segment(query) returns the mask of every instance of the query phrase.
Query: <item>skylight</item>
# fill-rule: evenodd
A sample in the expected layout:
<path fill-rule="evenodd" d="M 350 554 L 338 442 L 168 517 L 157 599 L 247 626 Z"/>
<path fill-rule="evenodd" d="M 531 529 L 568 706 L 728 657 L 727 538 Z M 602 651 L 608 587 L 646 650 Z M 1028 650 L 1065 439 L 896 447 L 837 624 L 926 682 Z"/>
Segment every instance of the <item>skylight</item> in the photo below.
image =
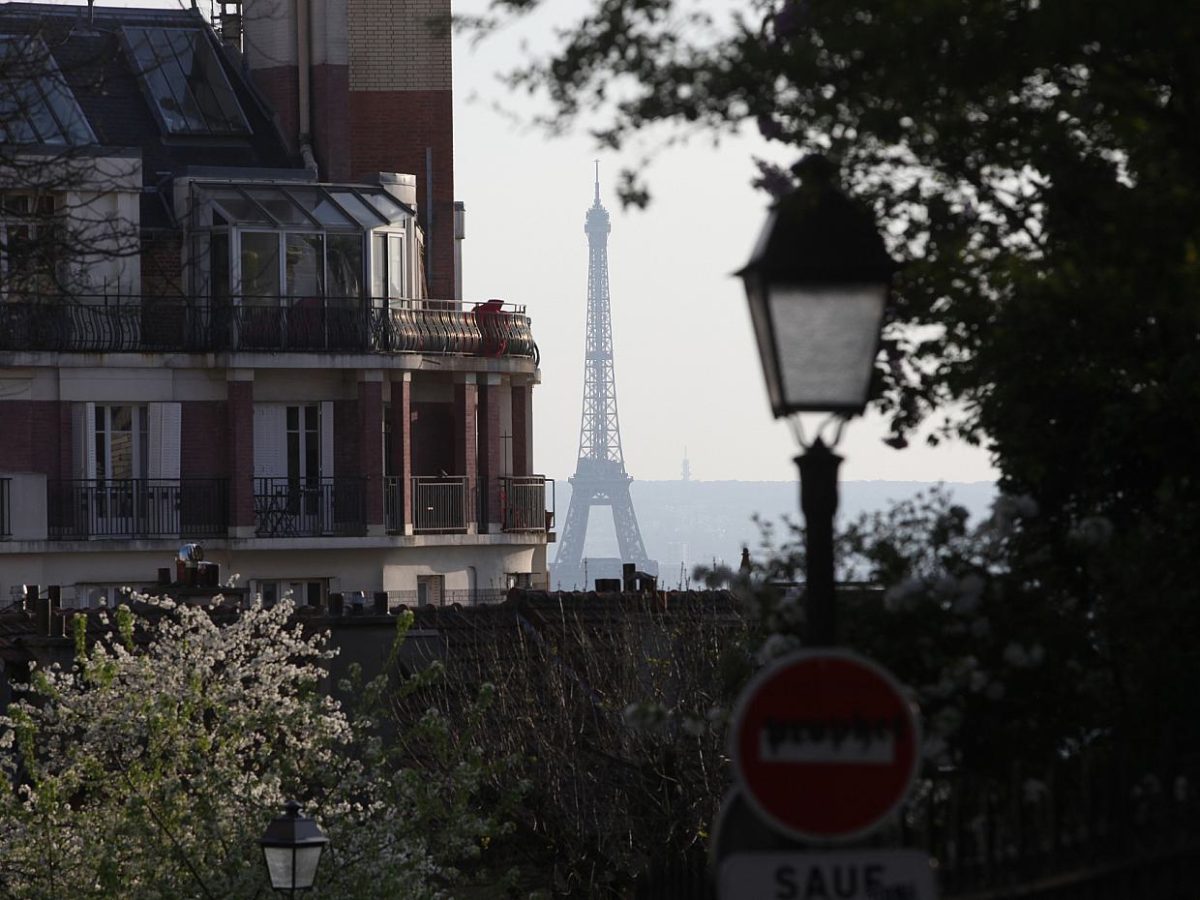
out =
<path fill-rule="evenodd" d="M 82 145 L 95 143 L 96 139 L 71 90 L 44 42 L 39 37 L 0 35 L 0 142 L 19 144 Z"/>
<path fill-rule="evenodd" d="M 178 135 L 227 135 L 248 133 L 249 127 L 228 80 L 210 43 L 199 29 L 127 26 L 122 29 L 132 61 L 161 126 L 166 133 Z"/>

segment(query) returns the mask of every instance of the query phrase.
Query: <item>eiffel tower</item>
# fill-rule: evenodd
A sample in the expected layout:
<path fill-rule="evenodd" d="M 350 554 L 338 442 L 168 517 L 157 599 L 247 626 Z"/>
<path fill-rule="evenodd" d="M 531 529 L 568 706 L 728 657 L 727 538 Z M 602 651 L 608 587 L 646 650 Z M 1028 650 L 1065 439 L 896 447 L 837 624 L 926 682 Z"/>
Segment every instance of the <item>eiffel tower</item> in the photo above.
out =
<path fill-rule="evenodd" d="M 585 229 L 589 244 L 588 305 L 584 392 L 578 458 L 576 472 L 569 480 L 573 491 L 552 574 L 551 585 L 586 587 L 596 577 L 619 577 L 620 569 L 615 560 L 605 560 L 614 571 L 597 571 L 595 567 L 585 576 L 582 555 L 592 506 L 610 506 L 622 562 L 633 562 L 639 570 L 656 573 L 657 565 L 648 560 L 629 492 L 632 477 L 626 473 L 619 430 L 613 357 L 606 241 L 611 230 L 609 212 L 601 205 L 597 165 L 594 202 L 586 214 Z"/>

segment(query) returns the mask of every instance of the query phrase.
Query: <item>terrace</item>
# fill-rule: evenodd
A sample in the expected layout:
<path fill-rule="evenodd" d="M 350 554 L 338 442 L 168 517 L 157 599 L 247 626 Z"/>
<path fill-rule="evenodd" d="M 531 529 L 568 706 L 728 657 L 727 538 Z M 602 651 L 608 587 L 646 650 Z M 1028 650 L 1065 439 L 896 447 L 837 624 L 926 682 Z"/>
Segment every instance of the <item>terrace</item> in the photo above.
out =
<path fill-rule="evenodd" d="M 0 351 L 98 352 L 338 352 L 347 353 L 449 355 L 537 359 L 538 353 L 525 307 L 491 301 L 481 304 L 452 301 L 403 299 L 379 305 L 362 298 L 284 297 L 265 302 L 260 298 L 231 298 L 224 304 L 177 298 L 125 298 L 83 297 L 77 296 L 0 302 Z"/>

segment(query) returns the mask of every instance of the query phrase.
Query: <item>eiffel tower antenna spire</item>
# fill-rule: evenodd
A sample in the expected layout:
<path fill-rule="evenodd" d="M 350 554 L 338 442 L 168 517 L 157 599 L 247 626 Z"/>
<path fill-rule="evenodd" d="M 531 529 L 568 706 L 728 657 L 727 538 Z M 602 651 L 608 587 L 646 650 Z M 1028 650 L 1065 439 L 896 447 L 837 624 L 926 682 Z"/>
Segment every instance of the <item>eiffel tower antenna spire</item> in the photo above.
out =
<path fill-rule="evenodd" d="M 618 420 L 611 323 L 607 255 L 607 242 L 611 227 L 609 214 L 600 202 L 597 159 L 594 203 L 586 213 L 584 229 L 589 243 L 587 330 L 585 358 L 585 377 L 578 460 L 575 474 L 570 479 L 572 493 L 567 516 L 554 565 L 554 579 L 564 583 L 578 583 L 590 511 L 593 506 L 610 506 L 622 562 L 633 562 L 641 571 L 653 567 L 647 557 L 629 492 L 630 477 L 625 470 Z"/>

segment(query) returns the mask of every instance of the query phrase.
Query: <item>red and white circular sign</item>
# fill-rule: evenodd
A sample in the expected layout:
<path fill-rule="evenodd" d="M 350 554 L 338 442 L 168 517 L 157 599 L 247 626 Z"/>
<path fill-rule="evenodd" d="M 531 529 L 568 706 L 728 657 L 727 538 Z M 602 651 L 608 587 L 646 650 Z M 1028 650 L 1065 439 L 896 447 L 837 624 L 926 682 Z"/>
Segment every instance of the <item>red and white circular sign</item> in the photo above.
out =
<path fill-rule="evenodd" d="M 777 830 L 798 840 L 843 840 L 857 838 L 875 829 L 906 797 L 918 768 L 921 744 L 916 709 L 892 675 L 874 663 L 848 650 L 804 650 L 780 658 L 753 678 L 739 697 L 732 721 L 731 750 L 735 773 L 753 810 Z"/>

